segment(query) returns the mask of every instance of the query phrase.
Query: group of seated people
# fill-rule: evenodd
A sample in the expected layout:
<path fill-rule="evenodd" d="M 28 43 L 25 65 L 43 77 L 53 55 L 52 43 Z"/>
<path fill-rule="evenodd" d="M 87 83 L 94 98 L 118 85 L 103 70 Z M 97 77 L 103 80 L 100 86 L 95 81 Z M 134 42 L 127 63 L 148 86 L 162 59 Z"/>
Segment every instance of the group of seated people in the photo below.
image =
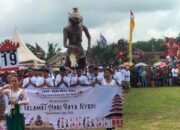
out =
<path fill-rule="evenodd" d="M 49 70 L 45 69 L 41 70 L 36 70 L 30 69 L 28 72 L 28 77 L 24 78 L 22 81 L 22 87 L 27 88 L 40 88 L 44 87 L 49 88 L 54 87 L 61 88 L 68 87 L 85 86 L 89 86 L 104 85 L 117 86 L 121 86 L 122 81 L 123 81 L 123 74 L 114 68 L 101 68 L 90 66 L 86 72 L 81 69 L 82 68 L 77 68 L 73 70 L 68 69 L 65 67 L 60 67 L 60 72 L 54 76 L 50 75 Z"/>

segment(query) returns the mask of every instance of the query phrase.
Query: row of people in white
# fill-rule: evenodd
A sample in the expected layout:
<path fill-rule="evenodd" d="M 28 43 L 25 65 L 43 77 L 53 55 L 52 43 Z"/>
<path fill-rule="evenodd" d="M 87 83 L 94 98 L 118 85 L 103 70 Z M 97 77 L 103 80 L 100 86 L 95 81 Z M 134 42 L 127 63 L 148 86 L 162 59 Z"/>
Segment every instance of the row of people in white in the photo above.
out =
<path fill-rule="evenodd" d="M 43 73 L 43 77 L 41 76 L 37 76 L 36 78 L 30 70 L 29 75 L 29 77 L 25 78 L 23 81 L 23 85 L 22 85 L 24 88 L 29 87 L 27 88 L 38 87 L 36 88 L 45 87 L 60 87 L 62 88 L 67 87 L 71 87 L 79 85 L 83 86 L 87 86 L 91 85 L 94 86 L 97 84 L 105 84 L 105 80 L 107 75 L 105 75 L 105 71 L 101 71 L 97 68 L 93 68 L 95 69 L 89 69 L 89 71 L 85 76 L 83 73 L 81 69 L 77 69 L 76 72 L 77 73 L 68 73 L 64 70 L 61 71 L 60 74 L 57 74 L 55 79 L 52 78 L 48 76 L 49 72 L 48 71 Z M 121 86 L 122 81 L 130 80 L 130 72 L 124 69 L 121 71 L 114 70 L 108 69 L 112 72 L 110 72 L 110 76 L 112 79 L 113 84 Z M 106 68 L 105 70 L 107 70 Z"/>
<path fill-rule="evenodd" d="M 38 76 L 35 76 L 34 72 L 35 73 L 33 70 L 30 70 L 28 73 L 28 77 L 24 79 L 23 80 L 22 84 L 23 88 L 28 88 L 26 87 L 31 88 L 37 87 L 38 88 L 46 86 L 47 87 L 52 87 L 54 86 L 54 82 L 53 78 L 49 77 L 49 72 L 43 72 L 43 74 Z"/>

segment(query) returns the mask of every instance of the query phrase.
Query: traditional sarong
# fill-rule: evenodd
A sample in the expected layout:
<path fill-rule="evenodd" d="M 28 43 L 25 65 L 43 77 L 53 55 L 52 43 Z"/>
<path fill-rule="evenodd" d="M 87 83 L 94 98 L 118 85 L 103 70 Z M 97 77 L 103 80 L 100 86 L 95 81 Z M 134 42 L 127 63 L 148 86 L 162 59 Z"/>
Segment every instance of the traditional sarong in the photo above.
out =
<path fill-rule="evenodd" d="M 20 112 L 19 106 L 20 105 L 16 104 L 14 110 L 13 108 L 10 116 L 8 115 L 6 115 L 7 130 L 24 130 L 25 126 L 23 113 L 22 115 Z"/>

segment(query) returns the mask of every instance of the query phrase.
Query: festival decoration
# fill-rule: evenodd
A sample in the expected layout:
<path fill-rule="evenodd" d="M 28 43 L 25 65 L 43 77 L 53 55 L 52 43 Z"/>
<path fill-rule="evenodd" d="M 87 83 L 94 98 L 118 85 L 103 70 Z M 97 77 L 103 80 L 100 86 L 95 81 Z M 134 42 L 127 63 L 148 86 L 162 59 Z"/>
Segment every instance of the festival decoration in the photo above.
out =
<path fill-rule="evenodd" d="M 19 43 L 16 43 L 9 40 L 5 40 L 0 46 L 0 61 L 1 59 L 0 65 L 1 71 L 6 71 L 19 70 L 19 66 L 18 57 L 17 48 L 20 46 Z"/>

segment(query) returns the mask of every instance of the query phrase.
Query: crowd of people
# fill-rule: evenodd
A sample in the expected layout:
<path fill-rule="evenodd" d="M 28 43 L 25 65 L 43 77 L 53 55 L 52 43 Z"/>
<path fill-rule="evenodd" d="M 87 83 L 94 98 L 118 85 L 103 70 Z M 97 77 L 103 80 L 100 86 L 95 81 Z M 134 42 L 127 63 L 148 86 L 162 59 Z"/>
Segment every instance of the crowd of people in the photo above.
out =
<path fill-rule="evenodd" d="M 105 66 L 90 66 L 83 70 L 80 68 L 71 69 L 67 67 L 60 67 L 60 71 L 51 73 L 47 68 L 39 69 L 34 69 L 30 68 L 26 70 L 15 72 L 17 73 L 4 73 L 0 74 L 0 85 L 4 87 L 0 87 L 0 94 L 4 94 L 12 98 L 9 103 L 5 103 L 6 105 L 6 109 L 5 111 L 8 130 L 11 130 L 11 126 L 19 127 L 23 130 L 24 128 L 23 117 L 21 109 L 21 105 L 28 104 L 29 100 L 27 95 L 23 88 L 29 88 L 27 89 L 38 88 L 67 88 L 79 86 L 83 87 L 88 86 L 98 87 L 102 85 L 105 86 L 109 86 L 120 87 L 123 93 L 122 89 L 125 83 L 129 89 L 132 87 L 144 87 L 177 86 L 179 82 L 178 83 L 179 70 L 177 66 L 169 67 L 166 66 L 162 67 L 145 67 L 141 66 L 137 67 L 131 66 L 132 67 L 124 66 L 115 66 L 111 65 L 109 66 L 103 65 Z M 15 124 L 17 118 L 15 114 L 17 111 L 19 114 L 19 120 L 21 125 L 17 126 Z M 23 97 L 25 97 L 23 101 L 19 100 L 20 96 L 23 91 Z M 9 106 L 13 107 L 13 109 L 9 109 L 8 105 Z"/>
<path fill-rule="evenodd" d="M 91 86 L 102 85 L 106 84 L 105 82 L 108 78 L 108 82 L 112 81 L 113 82 L 108 84 L 113 84 L 121 87 L 125 83 L 127 84 L 129 88 L 132 87 L 139 87 L 172 86 L 176 86 L 180 83 L 178 82 L 179 72 L 180 72 L 177 66 L 169 67 L 166 66 L 162 67 L 145 67 L 141 66 L 137 67 L 131 66 L 132 67 L 124 66 L 112 66 L 114 65 L 107 66 L 103 65 L 105 66 L 90 66 L 83 70 L 79 68 L 73 69 L 71 69 L 67 67 L 60 67 L 60 71 L 55 72 L 51 73 L 48 69 L 42 68 L 44 69 L 35 69 L 29 68 L 28 70 L 22 71 L 17 72 L 18 76 L 19 76 L 20 82 L 23 88 L 29 88 L 33 87 L 37 88 L 46 87 L 57 87 L 61 88 L 68 87 L 73 87 L 78 85 L 85 86 Z M 4 84 L 8 83 L 8 73 L 2 73 L 4 74 L 0 74 L 0 82 L 1 86 Z"/>
<path fill-rule="evenodd" d="M 68 87 L 73 87 L 78 85 L 83 86 L 89 86 L 104 85 L 106 84 L 115 86 L 119 86 L 121 87 L 123 81 L 127 81 L 130 85 L 130 71 L 128 67 L 124 68 L 120 70 L 119 68 L 114 66 L 112 67 L 100 67 L 90 66 L 85 70 L 83 70 L 79 68 L 73 69 L 68 68 L 64 67 L 60 67 L 60 72 L 50 73 L 48 69 L 29 69 L 24 73 L 19 73 L 19 75 L 22 87 L 25 88 L 36 87 L 34 88 L 49 87 L 57 87 L 61 88 Z M 1 80 L 1 84 L 5 84 L 8 80 L 3 75 L 0 79 Z"/>
<path fill-rule="evenodd" d="M 26 71 L 20 71 L 16 73 L 5 73 L 1 74 L 0 79 L 1 80 L 0 95 L 6 95 L 5 97 L 5 101 L 9 101 L 4 104 L 6 107 L 5 112 L 7 125 L 7 129 L 9 130 L 13 130 L 14 128 L 20 130 L 24 130 L 25 126 L 22 106 L 27 104 L 29 103 L 29 99 L 27 94 L 25 90 L 28 88 L 28 89 L 41 88 L 54 88 L 52 87 L 60 88 L 64 88 L 80 86 L 84 87 L 87 86 L 91 86 L 95 87 L 103 85 L 104 86 L 120 87 L 121 88 L 123 80 L 124 81 L 130 81 L 130 73 L 129 68 L 123 69 L 125 71 L 119 72 L 119 68 L 113 67 L 99 67 L 89 66 L 86 71 L 84 71 L 80 68 L 72 69 L 64 67 L 60 67 L 60 71 L 59 72 L 54 74 L 50 73 L 48 69 L 31 69 L 31 68 Z"/>
<path fill-rule="evenodd" d="M 179 71 L 180 73 L 178 66 L 168 67 L 169 66 L 157 67 L 146 67 L 140 66 L 136 68 L 132 67 L 131 70 L 131 85 L 135 87 L 154 87 L 171 86 L 175 86 L 179 85 Z"/>

